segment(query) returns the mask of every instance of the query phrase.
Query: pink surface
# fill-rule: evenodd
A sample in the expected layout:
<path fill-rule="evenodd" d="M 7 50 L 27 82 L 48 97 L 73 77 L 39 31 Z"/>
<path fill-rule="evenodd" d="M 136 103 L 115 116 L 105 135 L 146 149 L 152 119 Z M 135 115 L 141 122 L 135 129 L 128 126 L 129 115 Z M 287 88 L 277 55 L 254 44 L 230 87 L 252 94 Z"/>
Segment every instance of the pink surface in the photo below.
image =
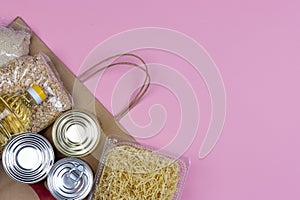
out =
<path fill-rule="evenodd" d="M 203 160 L 198 160 L 198 152 L 210 119 L 210 110 L 209 97 L 202 79 L 194 74 L 192 68 L 182 67 L 178 62 L 166 60 L 168 64 L 186 76 L 192 86 L 197 88 L 197 96 L 200 102 L 201 118 L 198 135 L 192 145 L 185 154 L 192 160 L 182 199 L 196 199 L 215 200 L 228 199 L 232 200 L 245 199 L 299 199 L 300 160 L 299 111 L 300 113 L 299 75 L 300 21 L 299 2 L 290 0 L 286 1 L 241 1 L 237 0 L 221 1 L 144 1 L 111 1 L 106 3 L 99 1 L 48 1 L 10 1 L 2 2 L 0 10 L 2 17 L 9 21 L 18 15 L 24 18 L 34 30 L 52 49 L 72 71 L 76 73 L 87 54 L 100 42 L 112 35 L 133 28 L 151 26 L 170 28 L 187 34 L 204 46 L 218 66 L 224 80 L 227 96 L 227 113 L 226 122 L 220 139 L 213 152 Z M 147 123 L 148 118 L 145 113 L 151 104 L 159 102 L 165 106 L 170 118 L 160 134 L 172 135 L 179 121 L 178 115 L 180 111 L 174 97 L 160 88 L 154 86 L 147 97 L 133 112 L 133 116 L 139 124 Z M 108 88 L 101 89 L 97 95 L 106 106 L 110 106 L 110 93 Z M 157 56 L 143 52 L 146 58 L 158 62 L 166 56 Z M 107 73 L 106 79 L 113 76 L 113 72 L 119 73 L 117 69 Z M 162 145 L 168 137 L 158 135 Z"/>

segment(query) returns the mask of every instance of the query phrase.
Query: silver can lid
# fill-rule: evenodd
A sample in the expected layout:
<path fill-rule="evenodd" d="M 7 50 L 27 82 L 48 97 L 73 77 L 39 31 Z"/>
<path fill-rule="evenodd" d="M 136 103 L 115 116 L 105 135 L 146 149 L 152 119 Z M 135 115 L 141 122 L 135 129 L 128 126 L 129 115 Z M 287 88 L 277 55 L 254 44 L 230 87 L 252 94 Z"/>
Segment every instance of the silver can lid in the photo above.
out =
<path fill-rule="evenodd" d="M 87 163 L 77 158 L 63 158 L 55 163 L 51 169 L 48 176 L 47 181 L 48 188 L 52 195 L 57 199 L 66 199 L 79 200 L 83 199 L 88 195 L 92 188 L 93 182 L 93 173 L 91 169 Z"/>
<path fill-rule="evenodd" d="M 58 151 L 67 156 L 74 157 L 80 157 L 85 156 L 92 152 L 97 146 L 99 142 L 101 133 L 101 129 L 96 117 L 88 113 L 81 110 L 74 109 L 63 114 L 57 119 L 53 126 L 52 131 L 52 136 L 54 144 Z"/>
<path fill-rule="evenodd" d="M 54 152 L 52 147 L 48 140 L 42 136 L 38 134 L 34 133 L 23 133 L 13 137 L 7 144 L 3 152 L 2 157 L 2 161 L 3 167 L 7 175 L 16 181 L 24 183 L 31 184 L 38 182 L 44 179 L 47 175 L 54 163 Z"/>

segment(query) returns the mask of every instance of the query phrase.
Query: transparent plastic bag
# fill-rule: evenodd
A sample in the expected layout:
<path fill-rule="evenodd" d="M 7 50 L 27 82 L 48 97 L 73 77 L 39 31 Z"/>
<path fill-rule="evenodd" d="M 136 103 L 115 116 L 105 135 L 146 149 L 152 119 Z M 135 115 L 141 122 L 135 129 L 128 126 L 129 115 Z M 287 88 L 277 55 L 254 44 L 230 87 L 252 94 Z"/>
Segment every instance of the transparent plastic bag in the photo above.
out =
<path fill-rule="evenodd" d="M 43 53 L 40 53 L 34 56 L 23 56 L 15 59 L 0 67 L 0 93 L 3 94 L 21 92 L 25 92 L 28 88 L 34 84 L 38 85 L 43 89 L 47 96 L 46 100 L 40 104 L 33 107 L 32 113 L 32 117 L 30 127 L 28 131 L 39 132 L 54 122 L 61 112 L 71 109 L 72 103 L 70 95 L 63 86 L 62 82 L 60 80 L 50 59 Z"/>
<path fill-rule="evenodd" d="M 0 67 L 4 64 L 13 59 L 24 55 L 28 55 L 31 35 L 31 31 L 27 28 L 21 25 L 17 25 L 13 27 L 7 28 L 3 26 L 0 25 Z"/>

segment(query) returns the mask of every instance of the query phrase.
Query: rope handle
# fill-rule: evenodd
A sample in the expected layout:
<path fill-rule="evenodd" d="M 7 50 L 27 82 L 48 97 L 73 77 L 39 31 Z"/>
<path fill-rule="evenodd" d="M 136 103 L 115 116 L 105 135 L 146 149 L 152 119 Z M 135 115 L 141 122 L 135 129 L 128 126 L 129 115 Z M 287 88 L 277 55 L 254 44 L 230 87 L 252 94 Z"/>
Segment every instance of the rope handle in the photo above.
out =
<path fill-rule="evenodd" d="M 90 78 L 103 71 L 110 68 L 120 66 L 130 66 L 135 67 L 145 72 L 145 78 L 143 83 L 134 97 L 126 107 L 113 117 L 118 121 L 124 117 L 134 106 L 138 104 L 147 91 L 150 85 L 150 77 L 148 67 L 145 61 L 140 57 L 134 54 L 128 53 L 124 53 L 126 54 L 118 54 L 107 58 L 100 61 L 94 65 L 90 67 L 77 77 L 83 83 L 90 79 Z M 101 65 L 106 62 L 115 59 L 120 58 L 122 57 L 132 57 L 136 59 L 140 62 L 142 63 L 142 65 L 132 62 L 124 62 L 126 61 L 112 63 L 103 67 L 97 68 Z"/>

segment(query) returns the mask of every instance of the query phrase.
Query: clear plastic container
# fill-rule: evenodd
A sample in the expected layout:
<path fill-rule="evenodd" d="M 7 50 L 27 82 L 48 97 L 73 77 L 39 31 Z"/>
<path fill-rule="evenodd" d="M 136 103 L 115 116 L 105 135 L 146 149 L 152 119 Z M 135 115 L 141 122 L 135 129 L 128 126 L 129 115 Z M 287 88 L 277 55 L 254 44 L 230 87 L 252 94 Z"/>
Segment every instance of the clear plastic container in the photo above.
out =
<path fill-rule="evenodd" d="M 134 142 L 114 137 L 108 137 L 106 140 L 95 179 L 92 191 L 89 196 L 89 200 L 99 199 L 103 200 L 110 199 L 129 199 L 133 200 L 138 199 L 151 199 L 176 200 L 180 199 L 189 164 L 188 159 L 178 158 L 168 153 L 156 152 L 154 148 Z"/>

